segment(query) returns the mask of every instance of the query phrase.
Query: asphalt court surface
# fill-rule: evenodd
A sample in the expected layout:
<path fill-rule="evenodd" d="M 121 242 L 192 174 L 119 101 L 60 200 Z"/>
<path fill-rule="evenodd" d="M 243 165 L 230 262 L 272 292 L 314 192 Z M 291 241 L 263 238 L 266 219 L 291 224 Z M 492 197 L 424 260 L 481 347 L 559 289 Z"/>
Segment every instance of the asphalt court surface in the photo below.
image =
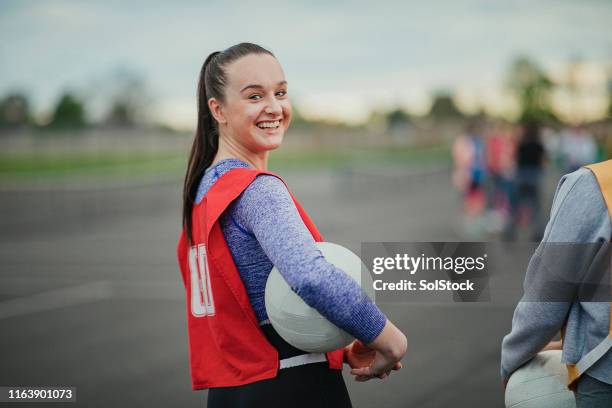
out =
<path fill-rule="evenodd" d="M 180 182 L 123 189 L 60 191 L 0 192 L 0 386 L 64 385 L 77 387 L 77 402 L 65 406 L 110 407 L 203 406 L 207 393 L 190 391 L 184 293 L 175 257 L 175 248 L 180 226 Z M 385 381 L 353 382 L 345 367 L 345 376 L 354 407 L 390 407 L 503 406 L 499 375 L 499 349 L 501 338 L 509 330 L 513 306 L 490 303 L 470 304 L 393 304 L 381 304 L 382 310 L 408 335 L 409 347 L 403 370 Z M 287 172 L 282 175 L 328 241 L 339 243 L 358 253 L 362 241 L 455 241 L 463 239 L 458 220 L 458 198 L 445 168 L 411 175 L 395 168 L 367 172 L 335 171 Z"/>

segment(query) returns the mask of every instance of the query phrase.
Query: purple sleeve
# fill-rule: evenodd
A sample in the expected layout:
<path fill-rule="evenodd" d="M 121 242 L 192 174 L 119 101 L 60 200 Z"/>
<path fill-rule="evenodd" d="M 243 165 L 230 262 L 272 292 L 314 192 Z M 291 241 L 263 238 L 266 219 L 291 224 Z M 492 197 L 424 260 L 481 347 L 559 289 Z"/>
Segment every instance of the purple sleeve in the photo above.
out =
<path fill-rule="evenodd" d="M 258 177 L 243 193 L 236 202 L 233 213 L 236 222 L 254 235 L 265 253 L 277 268 L 293 290 L 309 305 L 314 308 L 330 321 L 364 343 L 370 343 L 380 334 L 386 322 L 386 318 L 376 305 L 362 293 L 360 286 L 344 272 L 325 260 L 299 214 L 284 183 L 274 176 L 263 175 Z"/>

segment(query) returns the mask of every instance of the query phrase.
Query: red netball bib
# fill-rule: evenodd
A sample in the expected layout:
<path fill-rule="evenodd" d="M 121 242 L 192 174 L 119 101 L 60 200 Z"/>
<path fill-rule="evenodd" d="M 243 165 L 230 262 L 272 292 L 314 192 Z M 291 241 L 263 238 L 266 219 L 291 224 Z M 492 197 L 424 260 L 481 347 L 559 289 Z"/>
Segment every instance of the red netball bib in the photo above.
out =
<path fill-rule="evenodd" d="M 239 168 L 225 173 L 209 190 L 200 204 L 194 205 L 192 219 L 192 244 L 187 242 L 185 229 L 181 233 L 177 248 L 178 261 L 186 291 L 191 376 L 193 389 L 200 389 L 241 385 L 276 377 L 279 366 L 278 352 L 268 341 L 261 330 L 245 288 L 224 237 L 219 221 L 220 216 L 235 199 L 262 173 L 281 178 L 271 173 L 251 169 Z M 301 217 L 316 242 L 324 240 L 315 226 L 295 198 L 291 195 Z M 330 368 L 342 370 L 343 349 L 326 353 Z"/>

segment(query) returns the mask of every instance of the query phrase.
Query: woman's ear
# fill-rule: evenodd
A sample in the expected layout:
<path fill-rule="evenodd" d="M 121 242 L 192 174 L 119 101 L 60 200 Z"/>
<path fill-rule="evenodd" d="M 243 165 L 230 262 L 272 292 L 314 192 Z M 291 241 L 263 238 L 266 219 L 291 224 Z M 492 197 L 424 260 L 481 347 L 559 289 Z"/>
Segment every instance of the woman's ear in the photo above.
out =
<path fill-rule="evenodd" d="M 222 105 L 221 105 L 217 99 L 213 97 L 213 98 L 208 99 L 208 106 L 211 113 L 213 117 L 219 124 L 223 124 L 227 122 L 226 121 L 224 114 Z"/>

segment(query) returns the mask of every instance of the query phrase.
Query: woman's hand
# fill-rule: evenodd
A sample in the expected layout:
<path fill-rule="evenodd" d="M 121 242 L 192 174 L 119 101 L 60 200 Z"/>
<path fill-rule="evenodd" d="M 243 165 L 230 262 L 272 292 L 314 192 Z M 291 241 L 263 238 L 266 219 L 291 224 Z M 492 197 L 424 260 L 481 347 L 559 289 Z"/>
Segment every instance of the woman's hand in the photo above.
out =
<path fill-rule="evenodd" d="M 356 340 L 344 348 L 344 361 L 353 369 L 367 367 L 371 365 L 375 359 L 377 351 L 365 345 L 360 340 Z M 398 361 L 392 370 L 398 370 L 403 366 Z"/>
<path fill-rule="evenodd" d="M 359 340 L 356 340 L 344 348 L 344 360 L 352 369 L 366 367 L 370 365 L 374 359 L 377 351 L 366 346 Z"/>
<path fill-rule="evenodd" d="M 348 346 L 351 348 L 350 353 L 345 349 L 345 355 L 350 366 L 351 363 L 348 360 L 350 356 L 356 364 L 364 364 L 369 361 L 368 366 L 356 367 L 352 367 L 350 374 L 355 376 L 357 381 L 367 381 L 375 377 L 383 379 L 390 375 L 391 371 L 401 369 L 402 366 L 400 362 L 407 350 L 407 341 L 405 335 L 390 322 L 387 320 L 384 329 L 374 341 L 366 346 L 359 342 L 359 344 L 355 342 Z M 372 357 L 371 351 L 366 351 L 367 348 L 376 352 Z"/>
<path fill-rule="evenodd" d="M 367 381 L 375 377 L 380 379 L 384 379 L 388 377 L 392 371 L 396 371 L 402 369 L 402 364 L 393 357 L 383 355 L 382 353 L 375 351 L 374 359 L 372 361 L 370 365 L 360 368 L 355 368 L 351 370 L 350 374 L 355 375 L 355 380 L 362 382 Z"/>

